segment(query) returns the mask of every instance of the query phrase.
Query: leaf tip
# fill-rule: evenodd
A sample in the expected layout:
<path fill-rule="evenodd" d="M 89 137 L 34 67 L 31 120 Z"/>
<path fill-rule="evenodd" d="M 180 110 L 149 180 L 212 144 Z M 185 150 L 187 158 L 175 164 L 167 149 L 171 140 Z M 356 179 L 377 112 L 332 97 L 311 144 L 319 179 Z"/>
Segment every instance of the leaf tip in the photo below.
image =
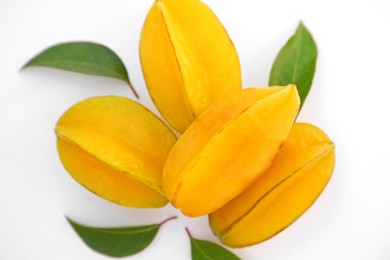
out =
<path fill-rule="evenodd" d="M 70 225 L 74 228 L 76 226 L 74 225 L 78 223 L 76 222 L 69 217 L 65 215 L 64 216 L 65 218 Z"/>
<path fill-rule="evenodd" d="M 303 21 L 301 20 L 300 20 L 295 33 L 296 34 L 304 32 L 308 32 L 308 31 Z"/>
<path fill-rule="evenodd" d="M 20 72 L 26 68 L 29 67 L 29 66 L 31 62 L 31 60 L 30 60 L 24 64 L 19 70 L 19 72 Z"/>

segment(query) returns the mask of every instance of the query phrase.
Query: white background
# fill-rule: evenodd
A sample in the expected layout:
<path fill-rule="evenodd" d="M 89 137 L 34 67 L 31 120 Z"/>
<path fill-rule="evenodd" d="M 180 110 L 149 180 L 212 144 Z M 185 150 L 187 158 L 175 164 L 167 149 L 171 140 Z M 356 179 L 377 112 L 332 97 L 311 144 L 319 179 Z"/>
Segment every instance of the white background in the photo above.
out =
<path fill-rule="evenodd" d="M 41 68 L 19 70 L 26 61 L 48 46 L 67 41 L 89 40 L 104 44 L 114 50 L 124 61 L 143 104 L 156 111 L 147 94 L 138 57 L 138 41 L 143 22 L 153 0 L 1 0 L 0 5 L 0 260 L 35 260 L 76 259 L 91 260 L 108 259 L 85 246 L 65 220 L 64 215 L 86 224 L 100 226 L 140 225 L 160 222 L 176 214 L 178 219 L 165 224 L 150 247 L 143 252 L 127 259 L 162 259 L 183 260 L 190 259 L 190 246 L 184 228 L 189 227 L 194 237 L 218 242 L 209 229 L 206 217 L 194 219 L 186 218 L 170 206 L 156 210 L 140 210 L 122 207 L 103 200 L 83 188 L 64 171 L 57 155 L 53 130 L 57 120 L 66 109 L 76 102 L 92 96 L 105 95 L 120 95 L 133 98 L 127 86 L 120 81 Z M 390 116 L 389 90 L 390 86 L 390 4 L 389 0 L 345 1 L 278 0 L 274 1 L 235 0 L 205 0 L 222 21 L 236 46 L 241 62 L 244 87 L 267 85 L 269 72 L 276 54 L 302 20 L 312 33 L 317 43 L 319 54 L 316 73 L 311 92 L 300 114 L 299 121 L 306 121 L 321 126 L 336 144 L 337 162 L 333 177 L 318 201 L 295 223 L 277 236 L 259 245 L 234 251 L 240 258 L 251 260 L 302 260 L 306 259 L 341 260 L 390 260 Z"/>

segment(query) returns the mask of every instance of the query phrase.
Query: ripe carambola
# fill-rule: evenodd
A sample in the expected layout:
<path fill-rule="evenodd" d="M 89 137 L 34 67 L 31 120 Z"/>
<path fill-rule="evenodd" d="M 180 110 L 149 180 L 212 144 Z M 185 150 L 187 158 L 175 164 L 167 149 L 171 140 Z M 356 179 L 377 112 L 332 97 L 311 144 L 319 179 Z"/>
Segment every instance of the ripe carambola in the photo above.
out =
<path fill-rule="evenodd" d="M 306 123 L 298 123 L 293 126 L 288 138 L 280 151 L 274 159 L 270 168 L 253 183 L 249 188 L 219 209 L 209 215 L 210 227 L 223 243 L 231 247 L 244 247 L 261 242 L 273 236 L 291 224 L 309 208 L 315 201 L 327 184 L 332 174 L 335 161 L 334 145 L 321 129 Z"/>
<path fill-rule="evenodd" d="M 138 207 L 161 207 L 168 203 L 161 186 L 162 169 L 169 152 L 176 141 L 175 135 L 163 122 L 143 106 L 132 100 L 126 98 L 113 96 L 89 98 L 74 105 L 62 115 L 57 124 L 56 129 L 58 151 L 63 165 L 76 181 L 98 195 L 108 200 L 125 206 Z"/>
<path fill-rule="evenodd" d="M 163 171 L 163 189 L 171 203 L 186 215 L 194 217 L 210 213 L 216 210 L 243 191 L 260 175 L 270 166 L 272 160 L 286 139 L 297 114 L 300 102 L 297 90 L 293 84 L 286 87 L 252 88 L 243 90 L 220 99 L 208 108 L 189 128 L 176 143 L 169 155 Z"/>
<path fill-rule="evenodd" d="M 234 46 L 223 26 L 211 9 L 199 0 L 156 0 L 149 12 L 142 30 L 139 49 L 142 68 L 148 90 L 157 108 L 170 125 L 180 132 L 184 132 L 193 121 L 210 105 L 220 97 L 241 90 L 241 71 L 238 56 Z"/>

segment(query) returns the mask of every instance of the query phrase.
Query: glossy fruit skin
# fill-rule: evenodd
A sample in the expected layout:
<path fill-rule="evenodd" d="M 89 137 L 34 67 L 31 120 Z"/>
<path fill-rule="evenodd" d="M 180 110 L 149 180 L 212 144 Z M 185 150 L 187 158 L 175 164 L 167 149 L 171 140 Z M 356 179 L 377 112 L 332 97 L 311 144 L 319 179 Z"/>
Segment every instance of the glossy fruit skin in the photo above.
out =
<path fill-rule="evenodd" d="M 169 155 L 163 171 L 163 189 L 167 197 L 175 207 L 179 208 L 185 215 L 193 217 L 211 213 L 242 192 L 259 176 L 269 167 L 274 157 L 287 137 L 298 111 L 299 105 L 299 97 L 295 85 L 284 87 L 252 88 L 243 90 L 220 99 L 207 109 L 190 127 L 182 136 L 175 145 Z"/>
<path fill-rule="evenodd" d="M 270 168 L 261 176 L 245 191 L 227 203 L 223 207 L 209 215 L 210 227 L 225 245 L 232 247 L 243 247 L 251 245 L 267 240 L 287 227 L 303 214 L 317 199 L 331 178 L 335 162 L 335 146 L 322 130 L 310 124 L 304 123 L 295 123 L 288 137 L 281 150 L 274 159 Z"/>
<path fill-rule="evenodd" d="M 176 141 L 175 135 L 163 122 L 143 106 L 130 99 L 113 96 L 89 98 L 74 105 L 63 114 L 56 125 L 57 145 L 60 158 L 65 168 L 76 181 L 94 193 L 108 200 L 125 206 L 136 207 L 161 207 L 168 203 L 161 186 L 162 169 L 169 152 Z"/>
<path fill-rule="evenodd" d="M 139 50 L 142 69 L 148 90 L 154 102 L 162 115 L 171 126 L 180 132 L 184 132 L 195 119 L 210 105 L 222 96 L 239 91 L 241 87 L 241 71 L 238 56 L 234 46 L 223 26 L 208 6 L 198 0 L 156 0 L 148 13 L 142 30 Z"/>

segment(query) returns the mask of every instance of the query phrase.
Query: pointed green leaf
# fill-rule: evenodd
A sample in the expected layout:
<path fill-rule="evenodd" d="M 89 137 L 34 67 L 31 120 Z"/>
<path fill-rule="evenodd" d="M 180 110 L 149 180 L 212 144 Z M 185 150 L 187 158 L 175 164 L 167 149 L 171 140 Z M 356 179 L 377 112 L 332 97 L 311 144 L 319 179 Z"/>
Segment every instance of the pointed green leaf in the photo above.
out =
<path fill-rule="evenodd" d="M 295 84 L 297 87 L 301 101 L 301 108 L 309 92 L 311 86 L 315 71 L 317 56 L 317 50 L 316 45 L 310 33 L 301 22 L 295 32 L 295 33 L 288 41 L 284 47 L 280 51 L 274 62 L 272 67 L 269 81 L 269 85 L 272 86 L 278 85 L 282 86 L 290 84 Z"/>
<path fill-rule="evenodd" d="M 186 229 L 187 233 L 190 238 L 191 242 L 191 250 L 192 260 L 237 260 L 241 259 L 228 250 L 223 247 L 219 245 L 205 240 L 201 240 L 193 238 L 190 233 L 188 229 Z"/>
<path fill-rule="evenodd" d="M 126 68 L 120 58 L 110 49 L 100 44 L 89 42 L 69 42 L 67 43 L 59 44 L 46 49 L 30 60 L 23 68 L 35 66 L 39 66 L 55 68 L 75 72 L 92 75 L 102 76 L 116 78 L 125 81 L 131 88 L 136 97 L 138 96 L 130 82 Z"/>
<path fill-rule="evenodd" d="M 67 219 L 76 232 L 89 247 L 102 254 L 114 257 L 122 257 L 132 255 L 138 253 L 146 248 L 153 240 L 162 224 L 176 217 L 172 217 L 159 224 L 140 226 L 119 227 L 105 228 L 87 226 L 76 222 L 68 218 Z"/>

